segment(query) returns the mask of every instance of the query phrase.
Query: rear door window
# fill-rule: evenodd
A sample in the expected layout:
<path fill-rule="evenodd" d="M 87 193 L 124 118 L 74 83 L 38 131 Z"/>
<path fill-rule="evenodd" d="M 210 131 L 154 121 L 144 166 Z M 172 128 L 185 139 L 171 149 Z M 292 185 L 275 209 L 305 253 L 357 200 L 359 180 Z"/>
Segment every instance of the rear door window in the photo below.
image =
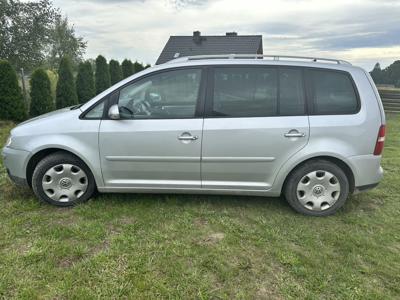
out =
<path fill-rule="evenodd" d="M 271 68 L 237 67 L 219 67 L 214 69 L 214 89 L 213 98 L 212 115 L 216 116 L 237 117 L 251 117 L 276 116 L 278 111 L 278 85 L 277 68 Z"/>
<path fill-rule="evenodd" d="M 210 112 L 212 116 L 227 117 L 258 117 L 287 116 L 304 115 L 306 110 L 303 79 L 303 72 L 301 68 L 279 67 L 253 67 L 243 66 L 241 67 L 216 67 L 214 70 L 214 88 L 212 108 Z"/>
<path fill-rule="evenodd" d="M 309 70 L 308 72 L 311 82 L 313 110 L 313 114 L 352 114 L 357 112 L 358 104 L 357 95 L 349 73 L 326 70 Z"/>
<path fill-rule="evenodd" d="M 305 114 L 305 99 L 303 81 L 302 74 L 302 70 L 298 68 L 279 68 L 279 109 L 280 115 L 287 116 L 297 115 L 301 115 Z"/>

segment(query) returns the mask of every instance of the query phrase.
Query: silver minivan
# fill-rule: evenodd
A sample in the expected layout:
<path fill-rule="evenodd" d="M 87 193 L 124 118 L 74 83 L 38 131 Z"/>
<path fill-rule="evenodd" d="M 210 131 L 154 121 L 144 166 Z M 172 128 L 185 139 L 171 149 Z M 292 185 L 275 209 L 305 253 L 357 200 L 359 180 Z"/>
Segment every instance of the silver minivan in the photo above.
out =
<path fill-rule="evenodd" d="M 4 163 L 10 177 L 14 182 L 30 186 L 38 198 L 54 205 L 69 206 L 87 201 L 96 190 L 100 192 L 232 194 L 236 195 L 277 196 L 283 195 L 295 210 L 306 215 L 322 216 L 334 213 L 343 205 L 350 193 L 366 190 L 376 186 L 382 177 L 383 171 L 380 165 L 385 135 L 385 115 L 378 92 L 368 72 L 341 60 L 298 57 L 255 55 L 217 55 L 179 58 L 167 63 L 144 70 L 114 85 L 85 104 L 56 111 L 27 121 L 14 128 L 3 150 Z"/>

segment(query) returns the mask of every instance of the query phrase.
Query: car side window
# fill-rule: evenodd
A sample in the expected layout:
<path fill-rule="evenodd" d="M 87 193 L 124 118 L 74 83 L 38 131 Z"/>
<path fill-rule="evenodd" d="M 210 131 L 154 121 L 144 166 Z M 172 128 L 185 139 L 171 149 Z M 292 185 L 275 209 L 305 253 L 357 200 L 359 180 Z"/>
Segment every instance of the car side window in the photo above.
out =
<path fill-rule="evenodd" d="M 122 118 L 131 119 L 148 119 L 181 118 L 195 117 L 196 105 L 198 101 L 202 69 L 182 69 L 163 72 L 146 77 L 127 86 L 120 90 L 118 104 Z"/>
<path fill-rule="evenodd" d="M 311 78 L 313 90 L 312 92 L 313 96 L 313 110 L 314 114 L 349 114 L 357 112 L 358 105 L 357 96 L 349 74 L 341 72 L 325 70 L 310 70 L 309 73 Z"/>
<path fill-rule="evenodd" d="M 273 116 L 277 115 L 277 110 L 278 106 L 277 101 L 277 69 L 273 68 L 234 67 L 219 67 L 214 69 L 214 89 L 212 115 L 216 116 L 241 117 Z"/>
<path fill-rule="evenodd" d="M 103 115 L 105 103 L 107 101 L 102 101 L 99 103 L 90 110 L 85 114 L 84 119 L 101 119 Z"/>
<path fill-rule="evenodd" d="M 298 68 L 279 68 L 279 109 L 280 115 L 286 116 L 297 115 L 301 115 L 305 114 L 305 98 L 303 85 L 302 70 Z"/>

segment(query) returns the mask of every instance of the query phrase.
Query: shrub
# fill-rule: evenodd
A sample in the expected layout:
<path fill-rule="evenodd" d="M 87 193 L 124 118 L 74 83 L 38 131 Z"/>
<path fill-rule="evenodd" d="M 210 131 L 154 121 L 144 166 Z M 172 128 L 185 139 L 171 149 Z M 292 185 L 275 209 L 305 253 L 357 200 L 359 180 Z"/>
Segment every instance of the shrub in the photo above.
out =
<path fill-rule="evenodd" d="M 106 59 L 103 56 L 99 55 L 96 59 L 96 69 L 95 78 L 96 94 L 100 94 L 103 91 L 110 87 L 110 74 Z"/>
<path fill-rule="evenodd" d="M 87 62 L 80 63 L 78 69 L 78 73 L 76 83 L 77 94 L 79 103 L 84 103 L 86 102 L 95 96 L 95 90 L 94 77 L 92 67 L 90 61 L 85 61 Z"/>
<path fill-rule="evenodd" d="M 56 97 L 56 90 L 58 78 L 58 74 L 54 71 L 50 70 L 46 70 L 46 72 L 50 81 L 51 91 L 52 99 L 55 99 Z"/>
<path fill-rule="evenodd" d="M 122 63 L 122 70 L 123 78 L 126 78 L 134 74 L 134 67 L 133 63 L 129 60 L 128 59 L 124 59 Z"/>
<path fill-rule="evenodd" d="M 17 75 L 15 71 L 12 67 L 10 63 L 4 60 L 0 60 L 0 119 L 18 121 L 24 121 L 27 117 L 27 110 L 20 87 L 19 88 Z"/>
<path fill-rule="evenodd" d="M 54 110 L 54 104 L 53 99 L 51 93 L 51 83 L 49 78 L 45 70 L 41 69 L 37 69 L 32 73 L 30 81 L 30 88 L 31 86 L 30 95 L 31 99 L 30 110 L 30 116 L 34 117 Z"/>
<path fill-rule="evenodd" d="M 123 79 L 121 67 L 118 61 L 114 60 L 110 60 L 109 65 L 110 73 L 110 77 L 111 85 L 113 85 Z"/>
<path fill-rule="evenodd" d="M 142 64 L 137 61 L 135 61 L 134 66 L 134 73 L 137 73 L 145 69 L 145 68 Z"/>
<path fill-rule="evenodd" d="M 70 61 L 67 57 L 63 57 L 60 62 L 60 66 L 58 72 L 58 79 L 56 91 L 56 106 L 58 109 L 74 105 L 78 103 L 74 79 L 73 76 L 72 69 Z"/>

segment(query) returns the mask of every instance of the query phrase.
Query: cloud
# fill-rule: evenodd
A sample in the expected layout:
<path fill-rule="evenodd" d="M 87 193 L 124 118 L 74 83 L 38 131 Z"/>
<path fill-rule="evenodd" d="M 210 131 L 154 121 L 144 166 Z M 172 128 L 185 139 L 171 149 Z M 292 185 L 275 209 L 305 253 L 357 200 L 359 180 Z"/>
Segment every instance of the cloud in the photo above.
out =
<path fill-rule="evenodd" d="M 55 4 L 61 8 L 75 25 L 76 31 L 88 40 L 87 57 L 94 57 L 101 53 L 108 58 L 122 59 L 127 57 L 153 64 L 164 46 L 170 35 L 189 35 L 195 30 L 200 30 L 204 34 L 223 34 L 228 31 L 235 31 L 241 34 L 263 34 L 264 53 L 335 56 L 362 64 L 367 69 L 372 67 L 376 61 L 389 62 L 399 58 L 400 34 L 400 1 L 388 0 L 381 1 L 363 0 L 350 1 L 340 0 L 333 1 L 299 0 L 264 1 L 202 0 L 82 0 L 55 0 Z M 387 53 L 393 56 L 388 57 Z"/>

